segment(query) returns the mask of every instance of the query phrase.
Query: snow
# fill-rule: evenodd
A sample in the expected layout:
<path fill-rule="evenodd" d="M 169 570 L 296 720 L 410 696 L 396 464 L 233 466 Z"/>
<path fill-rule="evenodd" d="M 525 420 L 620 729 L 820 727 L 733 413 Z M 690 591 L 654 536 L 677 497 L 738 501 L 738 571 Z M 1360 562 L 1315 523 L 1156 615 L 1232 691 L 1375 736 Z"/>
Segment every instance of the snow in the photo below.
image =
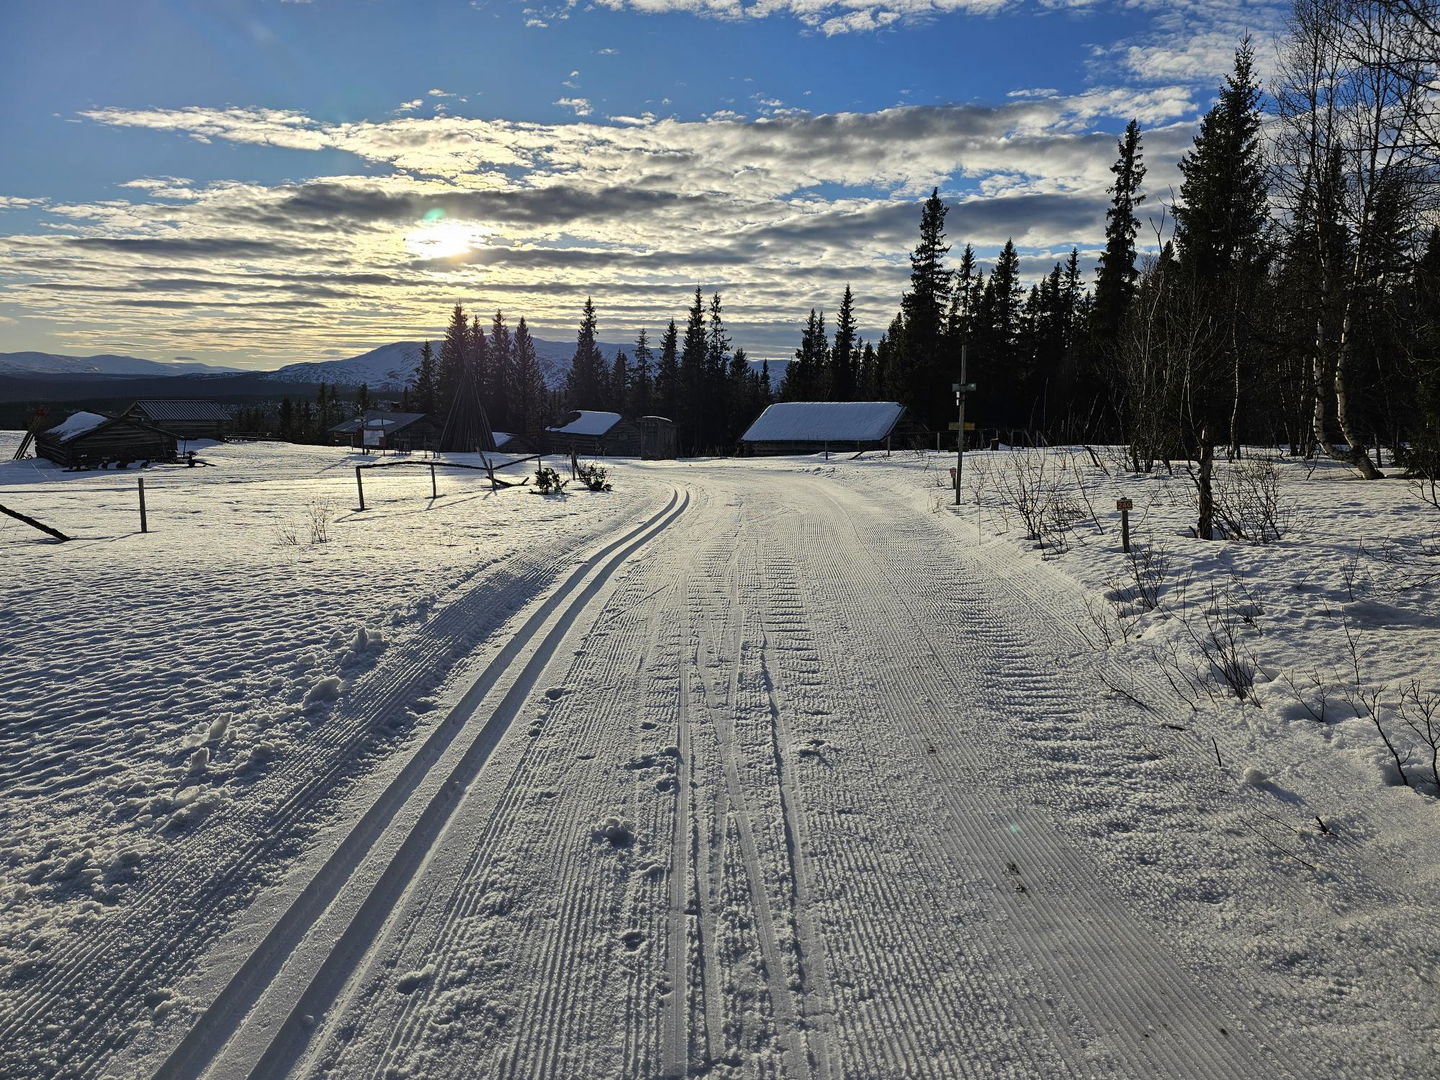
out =
<path fill-rule="evenodd" d="M 0 464 L 0 501 L 78 536 L 66 545 L 0 520 L 0 606 L 9 612 L 0 681 L 0 1074 L 524 1076 L 1419 1076 L 1432 1074 L 1440 839 L 1412 720 L 1440 671 L 1440 514 L 1398 480 L 1364 484 L 1330 463 L 1272 462 L 1290 528 L 1268 545 L 1193 538 L 1193 493 L 1184 472 L 1131 475 L 1111 450 L 967 453 L 961 504 L 954 505 L 946 454 L 617 464 L 612 496 L 491 494 L 484 473 L 440 471 L 441 498 L 431 500 L 428 469 L 368 470 L 365 513 L 354 510 L 354 454 L 342 448 L 210 445 L 211 469 L 146 469 L 152 534 L 137 533 L 133 477 L 66 473 L 34 460 Z M 1252 677 L 1242 699 L 1206 652 L 1220 639 Z M 1121 552 L 1115 499 L 1131 498 L 1132 558 Z M 1416 787 L 1403 786 L 1378 730 L 1394 738 Z M 329 540 L 310 542 L 314 515 L 328 515 Z M 1220 473 L 1237 484 L 1262 451 Z"/>
<path fill-rule="evenodd" d="M 893 402 L 783 402 L 770 405 L 741 437 L 742 442 L 867 442 L 883 440 L 892 430 L 904 411 L 903 406 Z"/>
<path fill-rule="evenodd" d="M 73 414 L 60 424 L 49 429 L 46 434 L 53 436 L 60 441 L 68 441 L 80 435 L 87 433 L 108 422 L 110 418 L 103 415 L 84 411 L 80 411 Z"/>
<path fill-rule="evenodd" d="M 580 410 L 575 418 L 561 426 L 546 428 L 551 434 L 567 435 L 600 436 L 606 434 L 622 419 L 619 413 L 604 411 Z"/>

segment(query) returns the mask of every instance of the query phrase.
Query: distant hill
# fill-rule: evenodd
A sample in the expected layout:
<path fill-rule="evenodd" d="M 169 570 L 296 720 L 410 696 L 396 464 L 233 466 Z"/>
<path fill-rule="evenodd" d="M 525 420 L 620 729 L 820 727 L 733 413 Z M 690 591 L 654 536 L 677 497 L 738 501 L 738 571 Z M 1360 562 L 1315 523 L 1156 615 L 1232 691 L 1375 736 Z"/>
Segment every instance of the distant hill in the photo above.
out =
<path fill-rule="evenodd" d="M 31 351 L 0 353 L 0 374 L 12 376 L 51 375 L 90 376 L 172 376 L 234 373 L 240 369 L 196 362 L 165 362 L 120 355 L 104 354 L 80 357 Z"/>
<path fill-rule="evenodd" d="M 287 365 L 271 373 L 266 377 L 283 382 L 329 383 L 344 386 L 357 386 L 364 382 L 372 390 L 402 388 L 412 382 L 423 342 L 417 340 L 391 343 L 353 357 L 331 361 L 305 362 Z M 554 387 L 562 382 L 575 348 L 575 342 L 532 338 L 541 367 L 549 384 Z M 612 363 L 617 349 L 624 349 L 629 356 L 634 346 L 599 342 L 599 347 L 608 364 Z M 438 358 L 441 341 L 435 340 L 430 343 Z"/>

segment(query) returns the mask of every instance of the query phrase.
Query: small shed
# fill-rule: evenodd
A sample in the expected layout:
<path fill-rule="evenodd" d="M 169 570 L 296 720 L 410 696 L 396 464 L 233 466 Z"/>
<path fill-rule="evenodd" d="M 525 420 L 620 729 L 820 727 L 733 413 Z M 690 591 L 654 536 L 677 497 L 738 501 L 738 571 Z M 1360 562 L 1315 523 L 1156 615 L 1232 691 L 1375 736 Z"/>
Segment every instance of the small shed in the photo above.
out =
<path fill-rule="evenodd" d="M 641 451 L 641 429 L 633 422 L 626 420 L 618 413 L 605 411 L 579 410 L 570 413 L 562 424 L 545 429 L 547 445 L 551 453 L 573 453 L 590 456 L 638 456 Z"/>
<path fill-rule="evenodd" d="M 905 407 L 895 402 L 783 402 L 770 405 L 740 438 L 745 452 L 756 455 L 806 454 L 826 450 L 860 450 L 885 447 L 905 415 Z"/>
<path fill-rule="evenodd" d="M 132 404 L 123 414 L 173 433 L 180 439 L 220 439 L 231 430 L 233 419 L 231 411 L 215 401 L 198 399 L 141 399 Z"/>
<path fill-rule="evenodd" d="M 533 441 L 521 434 L 498 431 L 493 432 L 496 451 L 501 453 L 527 455 L 535 453 Z"/>
<path fill-rule="evenodd" d="M 654 415 L 642 416 L 638 421 L 640 433 L 640 455 L 643 459 L 652 460 L 675 459 L 678 455 L 678 430 L 676 424 L 668 418 Z"/>
<path fill-rule="evenodd" d="M 126 416 L 112 417 L 90 412 L 76 412 L 61 423 L 37 434 L 35 440 L 36 456 L 70 468 L 102 467 L 110 463 L 127 464 L 137 461 L 173 461 L 177 453 L 176 435 L 134 417 Z"/>
<path fill-rule="evenodd" d="M 438 448 L 441 427 L 430 414 L 393 412 L 372 410 L 361 416 L 338 424 L 329 429 L 333 444 L 372 449 L 406 451 Z"/>

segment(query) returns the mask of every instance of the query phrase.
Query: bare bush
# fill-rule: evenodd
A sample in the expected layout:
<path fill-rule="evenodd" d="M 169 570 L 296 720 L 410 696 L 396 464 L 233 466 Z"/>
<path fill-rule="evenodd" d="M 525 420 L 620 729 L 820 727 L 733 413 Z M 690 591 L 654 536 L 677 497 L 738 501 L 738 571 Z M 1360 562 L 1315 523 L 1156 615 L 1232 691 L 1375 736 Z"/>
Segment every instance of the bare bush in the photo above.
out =
<path fill-rule="evenodd" d="M 284 546 L 300 546 L 304 540 L 313 545 L 328 542 L 331 538 L 331 528 L 334 517 L 334 507 L 332 501 L 316 499 L 310 502 L 306 507 L 302 517 L 281 524 L 277 528 L 279 542 Z"/>
<path fill-rule="evenodd" d="M 1042 544 L 1050 543 L 1063 549 L 1075 522 L 1085 517 L 1085 511 L 1074 499 L 1067 472 L 1054 455 L 1038 450 L 1016 452 L 994 475 L 994 487 L 1004 504 L 1018 513 L 1026 531 L 1026 538 Z"/>
<path fill-rule="evenodd" d="M 1430 779 L 1435 794 L 1440 795 L 1440 693 L 1423 690 L 1418 679 L 1413 679 L 1401 691 L 1397 705 L 1397 710 L 1402 721 L 1420 741 L 1424 748 L 1428 751 Z"/>
<path fill-rule="evenodd" d="M 1201 606 L 1199 623 L 1192 619 L 1182 619 L 1182 624 L 1205 660 L 1211 674 L 1241 702 L 1252 698 L 1258 664 L 1248 645 L 1247 627 L 1254 628 L 1254 609 L 1246 593 L 1243 600 L 1231 589 L 1224 589 L 1211 585 L 1207 602 Z"/>
<path fill-rule="evenodd" d="M 1229 538 L 1257 545 L 1278 542 L 1291 532 L 1296 518 L 1296 501 L 1284 491 L 1283 477 L 1275 459 L 1266 457 L 1242 461 L 1216 475 L 1213 487 L 1214 515 L 1221 530 Z"/>

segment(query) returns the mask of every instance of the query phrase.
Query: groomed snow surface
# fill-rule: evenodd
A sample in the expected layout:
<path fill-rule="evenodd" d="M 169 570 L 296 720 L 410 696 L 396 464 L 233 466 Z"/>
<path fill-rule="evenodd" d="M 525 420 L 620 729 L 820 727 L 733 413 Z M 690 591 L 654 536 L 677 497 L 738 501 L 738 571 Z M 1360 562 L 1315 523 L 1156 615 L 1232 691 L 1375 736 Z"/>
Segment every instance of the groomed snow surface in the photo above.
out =
<path fill-rule="evenodd" d="M 1181 473 L 1132 476 L 1105 450 L 1004 451 L 967 455 L 959 507 L 941 454 L 698 462 L 608 462 L 615 491 L 540 497 L 521 487 L 492 492 L 483 472 L 438 469 L 438 500 L 425 465 L 365 471 L 366 512 L 358 511 L 350 450 L 265 444 L 206 446 L 210 468 L 147 467 L 150 534 L 139 534 L 134 470 L 69 475 L 40 461 L 7 462 L 19 433 L 0 434 L 0 502 L 75 536 L 67 545 L 0 517 L 0 1076 L 664 1077 L 1433 1077 L 1440 857 L 1422 716 L 1440 687 L 1439 515 L 1400 480 L 1363 484 L 1335 466 L 1251 458 L 1222 470 L 1241 528 L 1264 531 L 1246 491 L 1277 491 L 1278 542 L 1196 541 L 1190 481 Z M 1121 553 L 1115 499 L 1130 497 L 1133 557 Z"/>

